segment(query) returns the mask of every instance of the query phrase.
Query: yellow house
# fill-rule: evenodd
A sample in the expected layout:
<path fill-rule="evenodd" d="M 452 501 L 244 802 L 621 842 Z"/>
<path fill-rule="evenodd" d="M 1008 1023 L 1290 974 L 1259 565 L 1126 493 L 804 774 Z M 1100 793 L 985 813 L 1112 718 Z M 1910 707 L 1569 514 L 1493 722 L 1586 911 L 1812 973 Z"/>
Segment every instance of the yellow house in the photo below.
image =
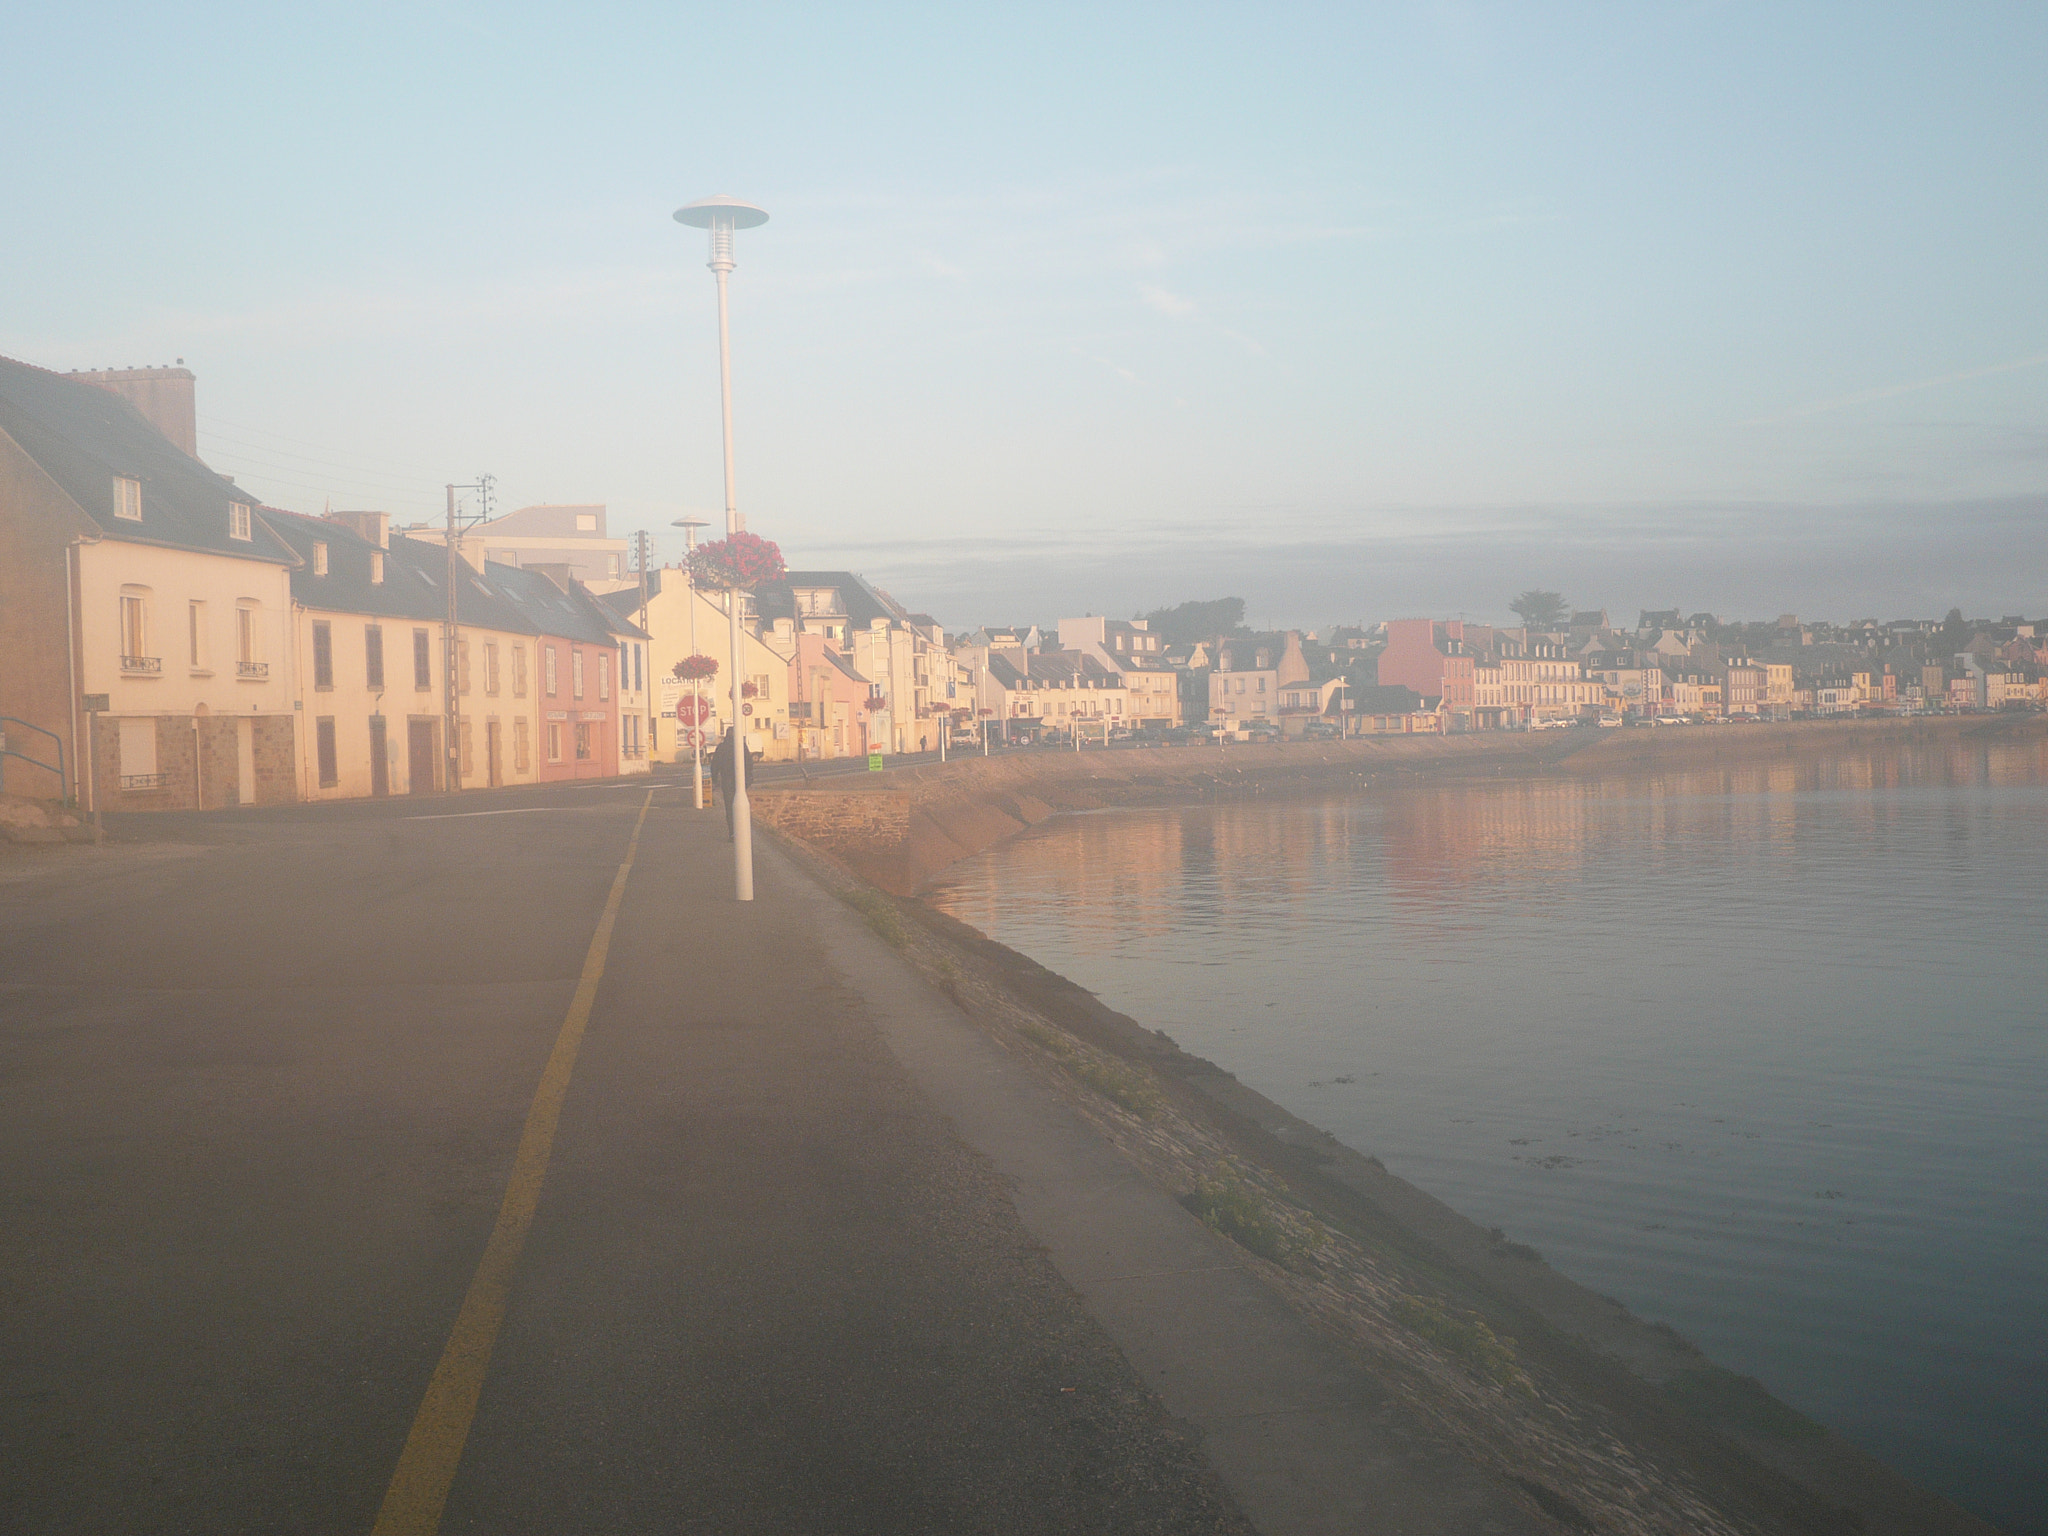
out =
<path fill-rule="evenodd" d="M 9 787 L 35 774 L 27 789 L 110 810 L 208 807 L 289 801 L 295 792 L 289 573 L 295 557 L 262 521 L 254 497 L 187 454 L 132 404 L 107 388 L 0 358 L 0 643 L 0 711 L 31 723 L 18 748 L 63 755 L 63 777 L 13 762 Z"/>

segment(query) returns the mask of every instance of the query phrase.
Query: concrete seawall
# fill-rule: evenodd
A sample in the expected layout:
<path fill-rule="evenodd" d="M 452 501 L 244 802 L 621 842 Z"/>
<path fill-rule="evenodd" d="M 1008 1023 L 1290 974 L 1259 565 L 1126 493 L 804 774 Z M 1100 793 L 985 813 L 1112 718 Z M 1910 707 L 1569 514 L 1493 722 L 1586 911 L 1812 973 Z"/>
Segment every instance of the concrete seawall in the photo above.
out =
<path fill-rule="evenodd" d="M 1058 813 L 1121 806 L 1186 804 L 1243 797 L 1318 793 L 1419 779 L 1660 772 L 1705 769 L 1912 745 L 1934 747 L 2048 739 L 2048 718 L 2032 715 L 1702 727 L 1374 738 L 1353 741 L 1080 752 L 1035 751 L 907 767 L 799 788 L 761 787 L 752 797 L 759 819 L 830 853 L 872 883 L 898 895 L 912 894 L 950 865 L 1003 842 Z"/>

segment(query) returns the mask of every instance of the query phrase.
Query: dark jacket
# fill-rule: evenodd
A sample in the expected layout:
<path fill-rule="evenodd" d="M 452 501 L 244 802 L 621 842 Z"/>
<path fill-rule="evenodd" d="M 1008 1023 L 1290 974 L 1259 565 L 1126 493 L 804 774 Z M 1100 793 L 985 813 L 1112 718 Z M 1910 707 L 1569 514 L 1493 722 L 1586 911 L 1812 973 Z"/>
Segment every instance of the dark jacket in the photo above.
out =
<path fill-rule="evenodd" d="M 738 733 L 729 731 L 714 750 L 711 759 L 711 771 L 714 781 L 725 794 L 730 795 L 734 786 L 734 745 Z M 752 771 L 753 755 L 742 741 L 740 749 L 745 765 L 746 783 L 750 788 L 753 782 Z"/>

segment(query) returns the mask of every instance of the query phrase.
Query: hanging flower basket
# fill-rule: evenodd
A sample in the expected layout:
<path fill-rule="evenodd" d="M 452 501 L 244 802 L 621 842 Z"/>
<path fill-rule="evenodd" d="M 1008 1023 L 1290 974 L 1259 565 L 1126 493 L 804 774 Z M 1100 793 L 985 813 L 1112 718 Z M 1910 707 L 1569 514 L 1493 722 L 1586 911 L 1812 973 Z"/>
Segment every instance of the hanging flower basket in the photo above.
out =
<path fill-rule="evenodd" d="M 743 531 L 698 547 L 688 558 L 693 580 L 699 587 L 752 591 L 761 584 L 779 578 L 786 569 L 782 553 L 775 543 Z"/>
<path fill-rule="evenodd" d="M 876 712 L 886 709 L 887 701 L 883 696 L 875 695 L 865 699 L 863 706 L 869 712 Z"/>
<path fill-rule="evenodd" d="M 710 678 L 719 671 L 719 663 L 715 658 L 701 654 L 695 654 L 677 661 L 672 670 L 672 675 L 678 679 L 686 681 Z"/>
<path fill-rule="evenodd" d="M 759 696 L 759 688 L 756 683 L 749 681 L 741 683 L 741 694 L 743 698 L 753 698 Z"/>

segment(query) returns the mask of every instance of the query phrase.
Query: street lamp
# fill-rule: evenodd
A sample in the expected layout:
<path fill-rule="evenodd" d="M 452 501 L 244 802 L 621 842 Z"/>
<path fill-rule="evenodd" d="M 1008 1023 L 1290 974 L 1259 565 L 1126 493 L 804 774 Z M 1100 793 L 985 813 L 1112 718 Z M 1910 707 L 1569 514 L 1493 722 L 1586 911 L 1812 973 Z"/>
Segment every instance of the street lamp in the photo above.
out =
<path fill-rule="evenodd" d="M 693 658 L 698 654 L 696 637 L 694 572 L 687 556 L 693 552 L 697 531 L 709 525 L 705 520 L 685 518 L 672 520 L 672 525 L 684 530 L 686 541 L 686 557 L 684 568 L 687 592 L 689 640 L 689 655 Z M 691 725 L 691 737 L 693 757 L 693 809 L 704 809 L 701 749 L 701 680 L 691 677 L 693 703 Z"/>
<path fill-rule="evenodd" d="M 758 227 L 769 219 L 765 211 L 722 194 L 678 208 L 673 216 L 678 223 L 709 230 L 710 266 L 717 281 L 726 526 L 727 538 L 744 530 L 744 520 L 737 509 L 733 444 L 728 307 L 728 278 L 735 265 L 733 236 L 738 229 Z M 735 783 L 732 801 L 736 896 L 741 901 L 753 900 L 750 806 L 746 788 L 746 748 L 740 730 L 742 692 L 740 589 L 729 588 L 733 766 Z"/>

